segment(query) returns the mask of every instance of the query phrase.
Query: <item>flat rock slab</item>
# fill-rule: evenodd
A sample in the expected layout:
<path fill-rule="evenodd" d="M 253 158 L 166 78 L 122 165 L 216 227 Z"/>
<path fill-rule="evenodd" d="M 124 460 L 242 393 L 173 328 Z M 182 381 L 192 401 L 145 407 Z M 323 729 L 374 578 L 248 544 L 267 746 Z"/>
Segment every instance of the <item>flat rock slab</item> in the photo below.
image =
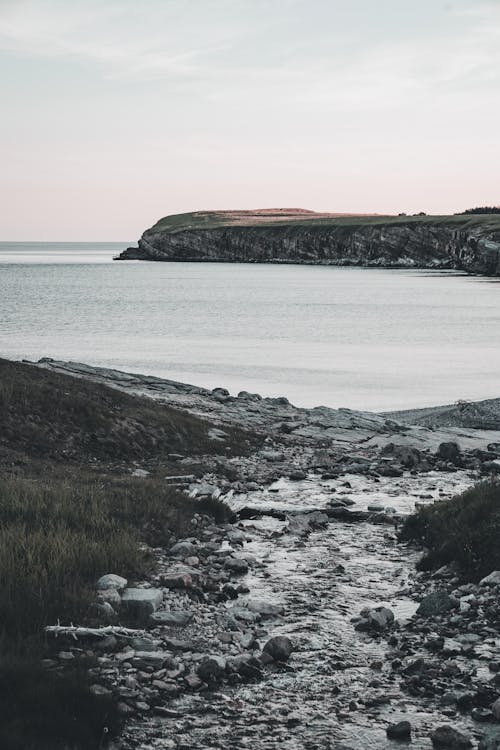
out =
<path fill-rule="evenodd" d="M 158 612 L 154 612 L 150 617 L 151 624 L 158 625 L 173 626 L 180 627 L 185 626 L 192 620 L 193 616 L 192 612 L 182 611 L 162 611 Z"/>
<path fill-rule="evenodd" d="M 132 616 L 137 617 L 146 617 L 156 611 L 163 601 L 163 593 L 161 589 L 152 588 L 148 589 L 132 588 L 126 588 L 122 595 L 122 605 L 127 612 Z"/>

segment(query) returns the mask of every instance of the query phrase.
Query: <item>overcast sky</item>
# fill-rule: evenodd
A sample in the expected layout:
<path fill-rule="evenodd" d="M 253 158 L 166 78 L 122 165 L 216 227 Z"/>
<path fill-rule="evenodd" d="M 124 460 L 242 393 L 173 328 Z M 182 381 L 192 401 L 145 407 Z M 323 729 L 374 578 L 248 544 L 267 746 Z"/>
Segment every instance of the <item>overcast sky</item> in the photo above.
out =
<path fill-rule="evenodd" d="M 0 240 L 136 240 L 143 230 L 165 214 L 204 209 L 288 206 L 333 211 L 447 213 L 480 204 L 500 204 L 500 0 L 140 0 L 0 0 L 0 201 Z"/>

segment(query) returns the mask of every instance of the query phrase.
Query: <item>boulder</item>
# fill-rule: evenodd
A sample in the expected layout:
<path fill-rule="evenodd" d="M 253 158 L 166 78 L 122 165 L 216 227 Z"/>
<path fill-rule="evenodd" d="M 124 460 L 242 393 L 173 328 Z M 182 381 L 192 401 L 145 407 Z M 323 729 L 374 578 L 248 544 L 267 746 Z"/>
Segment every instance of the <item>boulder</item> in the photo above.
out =
<path fill-rule="evenodd" d="M 444 725 L 439 727 L 432 733 L 431 738 L 433 747 L 445 750 L 460 750 L 473 747 L 471 740 L 465 735 L 448 725 Z"/>
<path fill-rule="evenodd" d="M 245 559 L 231 556 L 226 558 L 224 563 L 224 567 L 231 572 L 237 575 L 243 575 L 248 573 L 249 568 L 248 563 Z"/>
<path fill-rule="evenodd" d="M 461 465 L 462 459 L 460 446 L 455 442 L 443 442 L 438 446 L 437 455 L 440 458 L 445 461 L 448 461 L 452 463 L 457 466 Z"/>
<path fill-rule="evenodd" d="M 186 541 L 179 541 L 171 547 L 169 551 L 170 555 L 177 557 L 182 557 L 182 558 L 190 556 L 195 555 L 196 551 L 196 547 L 193 543 Z"/>
<path fill-rule="evenodd" d="M 293 650 L 293 645 L 291 640 L 286 636 L 275 636 L 266 642 L 263 649 L 264 653 L 269 655 L 274 661 L 284 662 L 288 660 Z"/>
<path fill-rule="evenodd" d="M 163 593 L 161 589 L 152 588 L 148 589 L 132 588 L 126 588 L 122 595 L 122 608 L 131 616 L 140 619 L 146 618 L 152 613 L 156 611 L 163 601 Z"/>
<path fill-rule="evenodd" d="M 500 571 L 493 571 L 492 573 L 480 580 L 480 586 L 500 586 Z"/>
<path fill-rule="evenodd" d="M 379 606 L 371 609 L 367 608 L 360 613 L 362 619 L 356 624 L 355 629 L 358 631 L 367 631 L 371 630 L 380 631 L 384 630 L 390 626 L 394 621 L 394 615 L 391 609 L 384 606 Z"/>
<path fill-rule="evenodd" d="M 127 579 L 115 574 L 105 574 L 97 581 L 96 588 L 98 591 L 111 590 L 115 590 L 120 591 L 127 587 L 128 582 Z"/>
<path fill-rule="evenodd" d="M 417 615 L 424 617 L 434 617 L 445 613 L 454 608 L 455 604 L 454 600 L 449 595 L 447 592 L 440 590 L 436 590 L 424 597 L 417 610 Z"/>
<path fill-rule="evenodd" d="M 495 720 L 500 721 L 500 698 L 499 698 L 492 704 L 491 709 L 492 713 Z"/>
<path fill-rule="evenodd" d="M 199 664 L 197 668 L 197 673 L 200 679 L 208 684 L 212 684 L 221 680 L 224 676 L 226 672 L 226 661 L 223 657 L 216 655 L 210 655 L 204 657 Z"/>
<path fill-rule="evenodd" d="M 404 720 L 397 723 L 389 725 L 386 730 L 387 737 L 390 739 L 401 740 L 407 740 L 411 739 L 411 730 L 412 728 L 410 722 Z"/>

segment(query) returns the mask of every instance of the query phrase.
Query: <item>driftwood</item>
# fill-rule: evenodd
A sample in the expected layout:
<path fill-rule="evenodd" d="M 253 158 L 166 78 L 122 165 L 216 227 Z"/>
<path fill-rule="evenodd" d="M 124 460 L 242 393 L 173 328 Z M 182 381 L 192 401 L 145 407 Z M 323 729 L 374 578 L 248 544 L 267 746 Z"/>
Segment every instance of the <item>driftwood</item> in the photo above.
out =
<path fill-rule="evenodd" d="M 76 641 L 79 638 L 92 637 L 103 638 L 111 635 L 125 637 L 129 637 L 144 636 L 144 630 L 131 629 L 119 626 L 106 626 L 99 628 L 82 627 L 73 625 L 69 626 L 63 626 L 59 624 L 58 625 L 46 626 L 44 631 L 48 634 L 54 634 L 56 638 L 60 635 L 71 635 Z"/>

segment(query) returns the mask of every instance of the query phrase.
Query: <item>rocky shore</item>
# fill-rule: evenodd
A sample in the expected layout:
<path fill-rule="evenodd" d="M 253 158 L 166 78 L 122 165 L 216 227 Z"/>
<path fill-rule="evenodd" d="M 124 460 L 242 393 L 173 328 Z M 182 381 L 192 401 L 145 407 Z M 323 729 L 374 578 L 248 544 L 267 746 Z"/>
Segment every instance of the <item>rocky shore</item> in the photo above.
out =
<path fill-rule="evenodd" d="M 415 571 L 421 552 L 417 546 L 398 541 L 398 528 L 416 507 L 452 497 L 482 478 L 490 478 L 500 472 L 500 401 L 426 410 L 424 424 L 410 424 L 412 412 L 393 416 L 323 408 L 307 410 L 294 407 L 285 399 L 266 399 L 245 392 L 233 397 L 222 388 L 211 391 L 169 381 L 45 359 L 38 366 L 148 396 L 211 420 L 214 439 L 224 441 L 227 428 L 235 423 L 268 435 L 264 447 L 245 457 L 216 459 L 199 478 L 187 473 L 185 457 L 177 455 L 178 474 L 167 478 L 191 497 L 224 504 L 229 522 L 217 522 L 200 512 L 192 518 L 192 533 L 164 548 L 154 548 L 155 569 L 146 579 L 125 581 L 118 569 L 96 582 L 95 609 L 99 631 L 48 629 L 54 652 L 47 669 L 93 657 L 92 691 L 116 696 L 127 727 L 115 746 L 125 750 L 153 748 L 345 748 L 389 748 L 411 737 L 412 748 L 476 748 L 496 750 L 500 747 L 500 684 L 496 678 L 500 659 L 499 595 L 500 573 L 496 572 L 478 583 L 464 583 L 452 565 L 431 573 Z M 133 468 L 135 476 L 148 476 L 148 460 Z"/>
<path fill-rule="evenodd" d="M 274 212 L 203 212 L 166 217 L 144 232 L 136 248 L 127 248 L 116 260 L 218 262 L 290 263 L 349 266 L 458 269 L 469 273 L 496 276 L 500 275 L 500 224 L 496 215 L 472 216 L 344 217 L 298 210 L 278 209 Z"/>

